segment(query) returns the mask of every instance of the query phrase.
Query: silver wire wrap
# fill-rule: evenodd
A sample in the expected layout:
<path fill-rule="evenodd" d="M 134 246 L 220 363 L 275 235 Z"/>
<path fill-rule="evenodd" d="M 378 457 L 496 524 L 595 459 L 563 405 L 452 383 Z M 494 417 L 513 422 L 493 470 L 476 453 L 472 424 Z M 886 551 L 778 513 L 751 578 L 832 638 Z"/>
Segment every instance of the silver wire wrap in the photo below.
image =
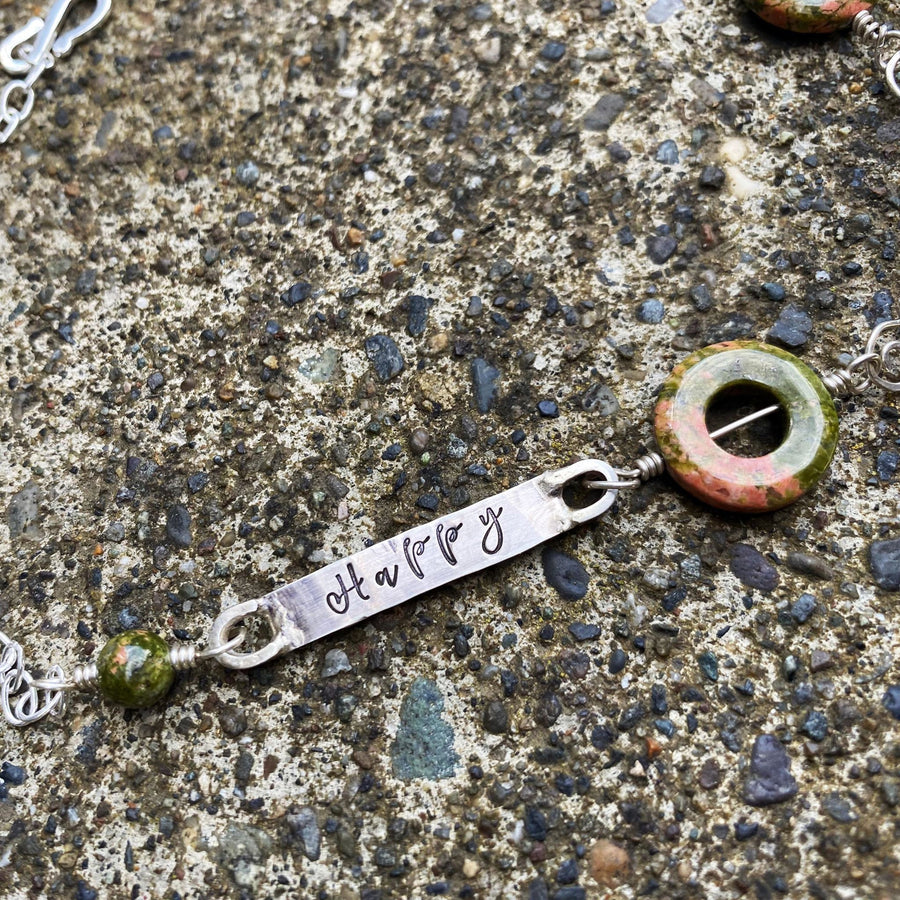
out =
<path fill-rule="evenodd" d="M 822 380 L 833 396 L 849 395 L 857 396 L 868 390 L 872 385 L 876 385 L 887 391 L 894 392 L 900 391 L 900 340 L 895 339 L 882 341 L 883 336 L 888 332 L 900 328 L 900 318 L 880 323 L 872 332 L 867 342 L 865 350 L 854 359 L 844 368 L 824 374 Z"/>
<path fill-rule="evenodd" d="M 852 24 L 852 31 L 862 42 L 871 46 L 876 66 L 881 70 L 890 89 L 894 95 L 900 97 L 900 86 L 897 81 L 897 68 L 900 63 L 900 45 L 890 52 L 887 46 L 890 41 L 896 42 L 900 37 L 900 31 L 889 24 L 880 23 L 867 11 L 860 11 L 854 18 Z"/>
<path fill-rule="evenodd" d="M 2 648 L 0 655 L 0 707 L 7 722 L 12 726 L 21 727 L 38 721 L 51 714 L 59 714 L 64 706 L 64 695 L 61 689 L 46 688 L 44 680 L 35 679 L 26 668 L 23 647 L 0 631 L 0 644 Z M 65 677 L 61 667 L 55 664 L 47 670 L 47 680 L 54 682 L 63 682 Z"/>
<path fill-rule="evenodd" d="M 663 457 L 658 452 L 651 452 L 635 460 L 633 468 L 629 469 L 615 469 L 619 479 L 615 481 L 609 481 L 590 479 L 585 479 L 582 483 L 586 489 L 597 490 L 619 490 L 636 488 L 643 482 L 662 474 L 666 468 Z"/>

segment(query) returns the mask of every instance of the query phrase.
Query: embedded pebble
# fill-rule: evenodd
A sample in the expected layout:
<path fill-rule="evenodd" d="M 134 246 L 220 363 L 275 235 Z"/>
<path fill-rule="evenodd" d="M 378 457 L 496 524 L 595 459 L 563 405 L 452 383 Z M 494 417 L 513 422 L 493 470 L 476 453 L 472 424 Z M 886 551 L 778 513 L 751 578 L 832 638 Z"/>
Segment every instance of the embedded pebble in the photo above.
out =
<path fill-rule="evenodd" d="M 662 302 L 657 299 L 649 299 L 640 304 L 637 310 L 637 317 L 639 321 L 649 324 L 658 324 L 662 322 L 665 315 L 665 308 Z"/>
<path fill-rule="evenodd" d="M 749 776 L 744 785 L 744 800 L 752 806 L 765 806 L 786 801 L 798 792 L 798 785 L 790 770 L 790 761 L 784 746 L 774 735 L 762 734 L 756 738 L 751 753 Z"/>
<path fill-rule="evenodd" d="M 546 547 L 542 552 L 541 559 L 544 576 L 549 584 L 565 599 L 570 600 L 582 599 L 587 592 L 589 577 L 585 567 L 575 558 L 561 551 L 551 547 Z"/>
<path fill-rule="evenodd" d="M 812 320 L 806 311 L 790 304 L 782 310 L 777 321 L 769 331 L 767 337 L 769 341 L 789 349 L 796 348 L 802 346 L 808 341 L 812 328 Z"/>
<path fill-rule="evenodd" d="M 872 574 L 879 587 L 885 590 L 894 591 L 900 590 L 900 539 L 873 541 L 869 550 L 869 558 Z"/>
<path fill-rule="evenodd" d="M 471 367 L 472 384 L 476 408 L 482 413 L 488 413 L 494 404 L 497 391 L 497 380 L 500 375 L 499 370 L 480 357 L 472 360 Z"/>
<path fill-rule="evenodd" d="M 256 163 L 250 160 L 246 160 L 238 164 L 235 171 L 236 178 L 240 184 L 249 187 L 256 185 L 260 177 L 260 170 Z"/>
<path fill-rule="evenodd" d="M 321 832 L 315 811 L 310 807 L 306 806 L 294 813 L 289 813 L 285 816 L 285 820 L 290 830 L 298 839 L 303 849 L 304 854 L 310 861 L 317 861 L 321 855 Z"/>
<path fill-rule="evenodd" d="M 900 684 L 889 686 L 882 698 L 882 705 L 896 720 L 900 721 Z"/>
<path fill-rule="evenodd" d="M 325 654 L 324 663 L 320 672 L 320 676 L 324 678 L 329 678 L 344 672 L 349 672 L 353 670 L 346 652 L 340 649 L 331 649 Z"/>
<path fill-rule="evenodd" d="M 192 542 L 191 525 L 191 517 L 186 507 L 180 504 L 175 504 L 168 509 L 166 521 L 166 533 L 168 538 L 177 548 L 184 549 L 190 547 Z"/>
<path fill-rule="evenodd" d="M 20 538 L 32 540 L 41 540 L 42 532 L 40 524 L 40 505 L 41 493 L 39 488 L 34 482 L 28 482 L 23 488 L 13 495 L 7 509 L 7 525 L 9 529 L 11 539 L 16 540 Z"/>
<path fill-rule="evenodd" d="M 598 132 L 607 130 L 625 108 L 625 99 L 621 94 L 612 93 L 602 96 L 585 115 L 583 119 L 583 127 L 588 131 Z"/>
<path fill-rule="evenodd" d="M 365 351 L 367 356 L 372 363 L 378 378 L 385 382 L 389 381 L 404 370 L 405 365 L 404 360 L 396 343 L 388 335 L 379 334 L 365 339 Z"/>
<path fill-rule="evenodd" d="M 817 608 L 817 603 L 815 597 L 809 593 L 804 593 L 791 605 L 791 616 L 800 624 L 804 624 L 810 618 Z"/>
<path fill-rule="evenodd" d="M 453 748 L 453 730 L 441 715 L 444 708 L 444 699 L 435 682 L 423 677 L 418 677 L 412 683 L 401 705 L 399 725 L 391 750 L 394 776 L 406 781 L 421 778 L 432 781 L 454 776 L 459 759 Z"/>
<path fill-rule="evenodd" d="M 772 591 L 778 584 L 780 579 L 777 571 L 758 550 L 748 545 L 739 543 L 733 546 L 730 566 L 733 574 L 745 585 L 766 592 Z"/>

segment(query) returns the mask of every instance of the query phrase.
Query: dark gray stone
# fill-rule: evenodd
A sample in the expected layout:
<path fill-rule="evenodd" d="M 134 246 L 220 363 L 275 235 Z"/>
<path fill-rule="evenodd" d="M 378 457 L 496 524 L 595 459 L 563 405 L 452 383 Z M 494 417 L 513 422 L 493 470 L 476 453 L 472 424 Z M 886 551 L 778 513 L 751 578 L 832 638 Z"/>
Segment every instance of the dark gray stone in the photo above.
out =
<path fill-rule="evenodd" d="M 166 534 L 170 541 L 177 547 L 183 549 L 190 547 L 192 541 L 191 528 L 191 516 L 187 509 L 181 504 L 175 504 L 167 511 L 166 528 Z"/>
<path fill-rule="evenodd" d="M 386 335 L 378 334 L 367 338 L 364 345 L 367 357 L 372 361 L 376 374 L 380 380 L 387 382 L 403 371 L 405 364 L 399 349 L 394 341 Z"/>
<path fill-rule="evenodd" d="M 589 582 L 589 577 L 586 570 L 579 560 L 551 547 L 547 547 L 543 550 L 541 559 L 544 575 L 547 581 L 564 599 L 573 600 L 580 599 L 585 596 Z"/>
<path fill-rule="evenodd" d="M 802 309 L 793 305 L 789 305 L 782 310 L 778 319 L 767 335 L 767 340 L 773 343 L 790 349 L 802 346 L 808 341 L 812 328 L 812 321 L 809 315 Z"/>
<path fill-rule="evenodd" d="M 783 745 L 774 735 L 764 734 L 757 737 L 751 752 L 750 775 L 744 786 L 744 800 L 752 806 L 766 806 L 785 801 L 797 794 L 798 786 L 790 770 L 790 761 Z"/>
<path fill-rule="evenodd" d="M 817 608 L 817 603 L 815 597 L 808 593 L 804 593 L 797 599 L 791 607 L 791 616 L 800 624 L 804 624 L 810 617 Z"/>
<path fill-rule="evenodd" d="M 758 589 L 764 592 L 771 592 L 779 584 L 779 576 L 777 571 L 758 550 L 748 545 L 739 543 L 733 546 L 730 566 L 732 572 L 744 585 Z"/>
<path fill-rule="evenodd" d="M 636 315 L 639 321 L 649 324 L 658 324 L 662 322 L 665 315 L 665 309 L 664 304 L 659 300 L 654 298 L 643 301 L 637 309 Z"/>
<path fill-rule="evenodd" d="M 646 242 L 646 251 L 652 262 L 658 265 L 661 265 L 668 261 L 675 252 L 677 248 L 677 240 L 671 235 L 666 234 L 664 235 L 655 235 L 648 238 Z"/>
<path fill-rule="evenodd" d="M 815 710 L 811 710 L 807 713 L 800 730 L 814 741 L 821 742 L 827 736 L 829 728 L 827 718 L 822 712 Z"/>
<path fill-rule="evenodd" d="M 598 132 L 607 130 L 625 108 L 625 99 L 621 94 L 612 93 L 602 96 L 585 115 L 583 119 L 583 126 L 586 131 Z"/>
<path fill-rule="evenodd" d="M 724 184 L 726 176 L 724 170 L 717 166 L 713 165 L 705 165 L 701 171 L 699 178 L 699 183 L 701 187 L 716 190 L 720 189 Z"/>
<path fill-rule="evenodd" d="M 581 622 L 574 622 L 570 624 L 568 629 L 576 641 L 586 641 L 596 639 L 601 633 L 601 627 L 595 624 L 589 624 Z"/>
<path fill-rule="evenodd" d="M 414 337 L 421 336 L 425 331 L 427 323 L 428 313 L 431 302 L 428 298 L 418 295 L 411 295 L 408 299 L 408 313 L 407 330 L 410 335 Z"/>
<path fill-rule="evenodd" d="M 900 539 L 890 539 L 892 540 L 874 541 L 870 547 L 870 563 L 872 574 L 878 586 L 885 590 L 894 591 L 900 590 Z"/>
<path fill-rule="evenodd" d="M 900 684 L 889 686 L 882 698 L 882 704 L 885 708 L 896 720 L 900 721 Z"/>
<path fill-rule="evenodd" d="M 496 400 L 496 383 L 500 373 L 498 369 L 492 366 L 485 360 L 481 358 L 473 358 L 471 365 L 471 371 L 474 397 L 476 406 L 480 413 L 488 413 Z"/>

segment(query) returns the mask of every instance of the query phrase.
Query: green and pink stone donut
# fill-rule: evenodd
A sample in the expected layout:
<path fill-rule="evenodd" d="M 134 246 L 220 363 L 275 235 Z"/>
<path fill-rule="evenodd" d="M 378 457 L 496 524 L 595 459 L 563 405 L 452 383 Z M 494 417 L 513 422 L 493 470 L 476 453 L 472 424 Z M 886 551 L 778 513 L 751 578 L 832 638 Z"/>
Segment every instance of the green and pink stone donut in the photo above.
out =
<path fill-rule="evenodd" d="M 832 398 L 814 372 L 799 359 L 780 349 L 754 341 L 735 341 L 712 345 L 697 351 L 675 368 L 661 390 L 655 412 L 656 439 L 671 476 L 686 490 L 704 502 L 721 509 L 739 512 L 765 512 L 781 508 L 798 499 L 821 478 L 833 456 L 838 436 L 838 417 Z M 712 439 L 705 419 L 710 405 L 722 392 L 747 386 L 770 393 L 786 413 L 788 421 L 784 440 L 772 453 L 752 458 L 735 456 L 725 451 Z"/>
<path fill-rule="evenodd" d="M 782 29 L 802 33 L 825 33 L 835 31 L 850 26 L 854 17 L 860 12 L 869 9 L 873 4 L 864 0 L 745 0 L 746 5 L 755 13 L 767 22 Z"/>

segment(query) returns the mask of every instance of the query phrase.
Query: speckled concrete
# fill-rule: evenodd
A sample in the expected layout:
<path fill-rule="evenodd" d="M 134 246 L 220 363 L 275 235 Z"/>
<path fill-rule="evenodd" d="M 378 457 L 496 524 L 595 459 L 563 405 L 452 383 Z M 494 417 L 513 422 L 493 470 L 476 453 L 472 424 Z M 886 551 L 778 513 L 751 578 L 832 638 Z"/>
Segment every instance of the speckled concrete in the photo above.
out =
<path fill-rule="evenodd" d="M 819 372 L 859 349 L 876 320 L 899 313 L 894 299 L 900 111 L 847 36 L 795 40 L 763 27 L 735 0 L 428 4 L 281 2 L 152 4 L 118 0 L 105 30 L 44 77 L 32 121 L 0 153 L 0 441 L 0 623 L 38 664 L 87 662 L 112 633 L 140 625 L 173 639 L 200 641 L 218 610 L 393 534 L 587 454 L 624 465 L 652 447 L 652 399 L 671 367 L 691 350 L 724 338 L 777 336 Z M 365 900 L 416 897 L 891 898 L 896 891 L 900 832 L 898 414 L 896 400 L 875 391 L 842 406 L 838 453 L 824 481 L 799 503 L 773 515 L 740 518 L 703 508 L 663 476 L 621 499 L 610 515 L 512 563 L 457 583 L 247 674 L 206 664 L 180 676 L 164 706 L 127 714 L 89 694 L 72 696 L 65 716 L 0 738 L 0 893 L 4 898 L 289 897 Z M 3 34 L 33 9 L 1 0 Z"/>

